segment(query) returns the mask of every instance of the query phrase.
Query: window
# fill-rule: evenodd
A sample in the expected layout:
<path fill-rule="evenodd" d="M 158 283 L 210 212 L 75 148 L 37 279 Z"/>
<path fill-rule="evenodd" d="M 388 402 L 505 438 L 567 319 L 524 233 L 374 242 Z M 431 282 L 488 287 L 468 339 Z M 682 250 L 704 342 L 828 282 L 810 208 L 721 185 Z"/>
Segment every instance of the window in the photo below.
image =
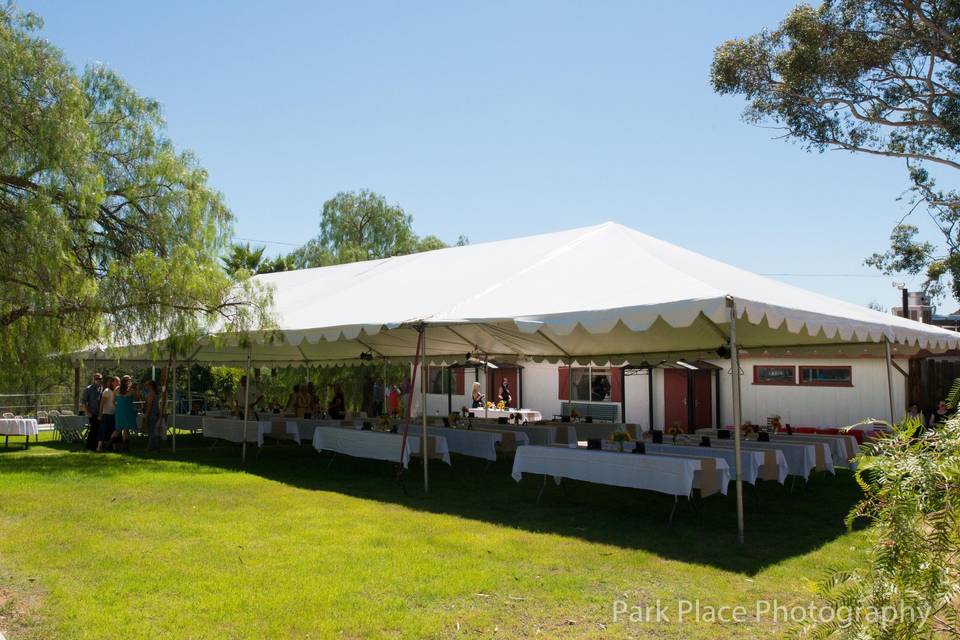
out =
<path fill-rule="evenodd" d="M 810 386 L 852 386 L 852 368 L 849 366 L 801 366 L 799 384 Z"/>
<path fill-rule="evenodd" d="M 558 398 L 565 401 L 572 388 L 573 400 L 579 402 L 620 402 L 620 385 L 622 385 L 622 370 L 618 368 L 600 367 L 576 367 L 569 369 L 564 367 L 560 369 Z"/>
<path fill-rule="evenodd" d="M 754 368 L 754 384 L 761 385 L 796 385 L 795 366 L 780 366 L 756 365 Z"/>
<path fill-rule="evenodd" d="M 455 395 L 464 395 L 465 380 L 464 371 L 462 368 L 448 369 L 444 367 L 436 366 L 431 366 L 427 368 L 425 380 L 427 386 L 426 390 L 428 394 L 446 395 L 450 391 Z"/>

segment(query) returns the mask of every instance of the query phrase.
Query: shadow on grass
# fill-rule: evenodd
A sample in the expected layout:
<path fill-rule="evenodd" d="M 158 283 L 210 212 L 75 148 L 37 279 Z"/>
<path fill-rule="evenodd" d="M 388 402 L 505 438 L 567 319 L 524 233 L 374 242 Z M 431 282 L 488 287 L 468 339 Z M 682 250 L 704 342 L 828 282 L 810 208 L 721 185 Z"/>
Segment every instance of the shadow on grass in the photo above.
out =
<path fill-rule="evenodd" d="M 128 454 L 69 453 L 77 447 L 58 443 L 42 443 L 25 452 L 21 449 L 0 450 L 0 473 L 20 473 L 109 475 L 126 471 L 133 465 L 158 473 L 204 473 L 243 472 L 303 489 L 334 492 L 368 500 L 391 503 L 426 512 L 451 515 L 534 532 L 555 534 L 630 549 L 641 549 L 667 559 L 704 565 L 754 576 L 765 567 L 814 550 L 845 533 L 844 517 L 862 494 L 848 471 L 837 469 L 837 477 L 818 473 L 807 487 L 799 481 L 794 489 L 766 481 L 758 489 L 744 484 L 747 544 L 737 544 L 734 484 L 727 496 L 713 496 L 691 507 L 683 499 L 671 526 L 667 522 L 674 498 L 650 492 L 565 480 L 562 488 L 548 481 L 540 504 L 535 501 L 542 484 L 542 476 L 525 477 L 519 484 L 511 478 L 512 457 L 489 466 L 479 459 L 454 455 L 452 467 L 437 461 L 430 462 L 430 492 L 424 493 L 421 461 L 414 458 L 402 484 L 396 481 L 397 464 L 318 453 L 309 446 L 269 446 L 258 456 L 255 446 L 248 448 L 248 463 L 241 464 L 239 447 L 226 445 L 211 446 L 205 439 L 187 436 L 178 438 L 178 452 L 147 453 L 141 449 Z"/>

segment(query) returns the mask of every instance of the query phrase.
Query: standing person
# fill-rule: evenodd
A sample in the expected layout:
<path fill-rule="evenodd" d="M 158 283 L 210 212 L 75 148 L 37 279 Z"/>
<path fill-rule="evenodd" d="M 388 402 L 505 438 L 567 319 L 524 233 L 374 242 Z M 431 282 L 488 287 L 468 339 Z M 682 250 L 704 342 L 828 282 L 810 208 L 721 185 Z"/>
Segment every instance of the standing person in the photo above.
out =
<path fill-rule="evenodd" d="M 106 385 L 101 395 L 101 399 L 98 413 L 100 426 L 100 439 L 96 450 L 99 452 L 105 451 L 107 445 L 111 441 L 115 426 L 115 401 L 114 392 L 117 386 L 115 382 L 118 378 L 109 378 Z"/>
<path fill-rule="evenodd" d="M 159 414 L 156 382 L 152 380 L 146 381 L 146 393 L 144 411 L 144 421 L 148 436 L 148 440 L 147 451 L 156 451 L 158 442 L 157 425 Z"/>
<path fill-rule="evenodd" d="M 262 402 L 264 398 L 263 394 L 254 382 L 249 382 L 249 389 L 247 389 L 247 376 L 241 376 L 240 383 L 236 395 L 236 406 L 237 414 L 240 419 L 244 419 L 244 409 L 249 409 L 249 417 L 256 420 L 256 407 Z"/>
<path fill-rule="evenodd" d="M 311 396 L 308 390 L 308 385 L 302 383 L 299 387 L 295 400 L 295 410 L 297 417 L 308 419 L 315 417 Z"/>
<path fill-rule="evenodd" d="M 130 445 L 130 431 L 136 428 L 136 412 L 133 401 L 139 399 L 139 395 L 129 375 L 125 375 L 121 380 L 115 396 L 115 430 L 113 437 L 116 444 L 124 451 L 129 451 Z"/>
<path fill-rule="evenodd" d="M 328 407 L 328 411 L 330 418 L 337 420 L 343 420 L 345 416 L 345 396 L 340 384 L 336 383 L 334 386 L 334 394 Z"/>
<path fill-rule="evenodd" d="M 300 385 L 293 385 L 291 394 L 289 395 L 284 409 L 284 413 L 289 416 L 301 417 L 297 411 L 297 402 L 299 395 Z"/>
<path fill-rule="evenodd" d="M 99 421 L 101 396 L 103 391 L 103 382 L 102 375 L 98 372 L 94 373 L 92 383 L 85 388 L 82 395 L 83 406 L 88 419 L 89 425 L 86 442 L 86 449 L 92 451 L 97 450 L 100 433 L 100 419 Z"/>
<path fill-rule="evenodd" d="M 400 390 L 397 384 L 392 384 L 388 399 L 389 405 L 389 412 L 392 417 L 400 417 Z"/>
<path fill-rule="evenodd" d="M 472 408 L 482 408 L 483 405 L 484 395 L 481 391 L 481 386 L 479 381 L 473 382 L 471 397 L 472 399 Z"/>
<path fill-rule="evenodd" d="M 312 418 L 320 418 L 322 415 L 322 409 L 320 399 L 313 382 L 308 382 L 306 389 L 306 410 Z"/>
<path fill-rule="evenodd" d="M 506 378 L 504 378 L 501 383 L 500 390 L 499 389 L 498 399 L 503 402 L 506 408 L 508 408 L 511 406 L 512 396 L 508 386 L 508 382 Z"/>
<path fill-rule="evenodd" d="M 384 401 L 385 393 L 384 395 L 383 380 L 380 378 L 376 378 L 373 383 L 372 391 L 373 413 L 373 417 L 377 417 L 381 416 L 383 412 Z"/>

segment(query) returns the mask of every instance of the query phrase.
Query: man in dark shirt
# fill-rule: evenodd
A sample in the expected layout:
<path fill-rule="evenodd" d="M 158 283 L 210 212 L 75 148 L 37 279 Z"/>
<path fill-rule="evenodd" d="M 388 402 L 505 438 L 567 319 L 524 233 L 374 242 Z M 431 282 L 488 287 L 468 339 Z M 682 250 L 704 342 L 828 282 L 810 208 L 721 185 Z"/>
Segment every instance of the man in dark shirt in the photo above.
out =
<path fill-rule="evenodd" d="M 86 446 L 87 450 L 96 451 L 99 437 L 99 415 L 101 396 L 103 391 L 102 376 L 98 371 L 93 377 L 93 382 L 84 389 L 82 396 L 82 403 L 84 410 L 88 417 L 89 430 L 87 435 Z"/>

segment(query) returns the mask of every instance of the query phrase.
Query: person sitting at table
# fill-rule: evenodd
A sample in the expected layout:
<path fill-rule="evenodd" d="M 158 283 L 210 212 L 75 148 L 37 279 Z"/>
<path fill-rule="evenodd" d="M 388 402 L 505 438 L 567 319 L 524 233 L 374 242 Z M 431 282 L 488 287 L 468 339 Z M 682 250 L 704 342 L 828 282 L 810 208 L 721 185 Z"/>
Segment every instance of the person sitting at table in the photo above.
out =
<path fill-rule="evenodd" d="M 498 396 L 498 400 L 504 403 L 505 407 L 509 408 L 511 405 L 512 397 L 510 391 L 508 387 L 508 381 L 505 379 L 503 379 L 500 387 Z"/>
<path fill-rule="evenodd" d="M 480 390 L 480 383 L 476 381 L 473 383 L 472 394 L 472 408 L 482 408 L 483 405 L 484 395 Z"/>
<path fill-rule="evenodd" d="M 929 420 L 929 425 L 931 428 L 946 420 L 949 415 L 949 410 L 945 401 L 940 400 L 935 411 L 931 413 Z"/>
<path fill-rule="evenodd" d="M 344 419 L 345 415 L 345 397 L 341 386 L 339 383 L 334 385 L 334 394 L 328 406 L 328 412 L 331 419 L 338 420 Z"/>

